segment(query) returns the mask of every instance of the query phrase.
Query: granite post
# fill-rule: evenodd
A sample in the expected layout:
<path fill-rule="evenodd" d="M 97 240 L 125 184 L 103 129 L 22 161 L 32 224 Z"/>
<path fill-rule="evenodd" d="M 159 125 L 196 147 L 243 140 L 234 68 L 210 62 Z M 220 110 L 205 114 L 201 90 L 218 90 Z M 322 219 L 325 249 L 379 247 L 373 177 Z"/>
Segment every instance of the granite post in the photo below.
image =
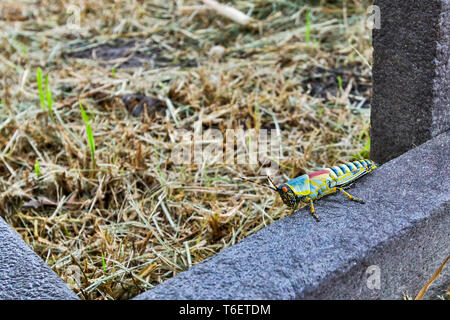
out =
<path fill-rule="evenodd" d="M 409 1 L 399 0 L 375 0 L 374 4 L 380 8 L 381 28 L 373 30 L 374 61 L 373 66 L 373 96 L 371 114 L 371 159 L 379 163 L 384 163 L 423 143 L 435 136 L 450 129 L 450 0 Z"/>

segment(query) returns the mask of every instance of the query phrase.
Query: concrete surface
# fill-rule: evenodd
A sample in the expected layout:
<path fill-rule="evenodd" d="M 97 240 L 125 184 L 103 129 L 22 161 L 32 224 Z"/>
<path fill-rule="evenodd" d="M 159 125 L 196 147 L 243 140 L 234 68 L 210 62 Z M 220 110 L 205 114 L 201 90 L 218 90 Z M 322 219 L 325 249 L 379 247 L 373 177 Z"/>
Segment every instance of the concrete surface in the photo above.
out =
<path fill-rule="evenodd" d="M 447 132 L 387 163 L 369 175 L 358 180 L 348 192 L 365 200 L 364 205 L 350 201 L 341 195 L 334 195 L 317 202 L 316 209 L 322 221 L 318 223 L 309 215 L 308 209 L 304 208 L 248 237 L 237 244 L 179 274 L 173 278 L 140 295 L 136 299 L 344 299 L 401 299 L 404 292 L 414 297 L 435 271 L 450 253 L 450 133 Z M 445 292 L 446 286 L 450 285 L 450 268 L 448 265 L 424 298 L 434 299 Z M 376 286 L 376 267 L 380 273 L 380 290 Z M 367 284 L 368 280 L 372 285 L 370 290 Z M 367 269 L 374 265 L 375 269 Z"/>
<path fill-rule="evenodd" d="M 373 29 L 374 60 L 373 67 L 373 95 L 371 113 L 371 159 L 379 163 L 384 163 L 423 143 L 435 136 L 450 129 L 450 0 L 409 1 L 399 0 L 375 0 L 374 4 L 381 8 L 381 30 Z"/>
<path fill-rule="evenodd" d="M 0 300 L 31 300 L 78 299 L 77 295 L 66 286 L 66 285 L 59 277 L 21 238 L 0 216 Z"/>

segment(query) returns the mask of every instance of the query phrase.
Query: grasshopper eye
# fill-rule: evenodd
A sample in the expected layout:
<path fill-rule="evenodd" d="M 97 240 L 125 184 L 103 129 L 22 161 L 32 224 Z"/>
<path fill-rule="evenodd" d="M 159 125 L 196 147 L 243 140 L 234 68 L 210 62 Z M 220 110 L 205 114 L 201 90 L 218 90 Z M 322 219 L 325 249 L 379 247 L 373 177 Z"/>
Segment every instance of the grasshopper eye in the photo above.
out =
<path fill-rule="evenodd" d="M 288 191 L 287 187 L 282 187 L 282 191 L 285 193 L 289 192 Z"/>

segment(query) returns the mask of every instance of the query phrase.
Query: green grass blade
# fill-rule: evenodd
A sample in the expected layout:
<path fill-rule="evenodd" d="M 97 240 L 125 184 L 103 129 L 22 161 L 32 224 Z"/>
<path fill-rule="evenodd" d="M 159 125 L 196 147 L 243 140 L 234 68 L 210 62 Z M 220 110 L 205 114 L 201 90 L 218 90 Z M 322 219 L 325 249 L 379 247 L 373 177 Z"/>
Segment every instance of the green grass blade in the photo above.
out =
<path fill-rule="evenodd" d="M 305 40 L 308 44 L 310 42 L 311 30 L 310 12 L 310 9 L 307 9 L 306 12 L 306 33 Z"/>
<path fill-rule="evenodd" d="M 91 126 L 89 120 L 89 119 L 85 111 L 81 102 L 79 102 L 83 120 L 85 122 L 86 128 L 87 139 L 90 147 L 92 163 L 93 167 L 95 167 L 95 143 Z"/>
<path fill-rule="evenodd" d="M 42 70 L 43 69 L 39 68 L 37 70 L 37 80 L 39 95 L 40 99 L 40 103 L 43 110 L 44 111 L 46 110 L 45 103 L 44 93 L 42 85 Z"/>
<path fill-rule="evenodd" d="M 357 153 L 353 155 L 352 160 L 369 159 L 370 157 L 370 147 L 371 141 L 370 136 L 369 136 L 365 145 L 363 149 Z"/>
<path fill-rule="evenodd" d="M 102 262 L 102 267 L 105 274 L 106 272 L 106 263 L 104 258 L 103 251 L 101 254 Z"/>
<path fill-rule="evenodd" d="M 36 158 L 34 169 L 35 169 L 36 177 L 36 178 L 40 178 L 41 177 L 41 173 L 39 161 Z"/>
<path fill-rule="evenodd" d="M 343 92 L 343 87 L 342 80 L 341 76 L 338 76 L 337 79 L 340 92 Z"/>
<path fill-rule="evenodd" d="M 53 104 L 51 90 L 49 87 L 49 79 L 48 74 L 46 74 L 45 79 L 45 87 L 47 103 L 47 107 L 49 111 L 51 117 L 53 120 L 53 115 L 52 106 Z"/>
<path fill-rule="evenodd" d="M 79 102 L 80 107 L 82 115 L 83 120 L 87 126 L 89 123 L 89 119 L 87 115 L 81 102 Z"/>

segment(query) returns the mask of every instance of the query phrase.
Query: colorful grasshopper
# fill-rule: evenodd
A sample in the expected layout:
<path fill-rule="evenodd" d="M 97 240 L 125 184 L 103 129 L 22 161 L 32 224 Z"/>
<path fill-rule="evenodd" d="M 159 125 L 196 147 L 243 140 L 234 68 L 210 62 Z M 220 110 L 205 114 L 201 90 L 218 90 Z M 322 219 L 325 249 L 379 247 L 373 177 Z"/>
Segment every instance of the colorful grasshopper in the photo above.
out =
<path fill-rule="evenodd" d="M 320 221 L 318 216 L 316 215 L 313 202 L 327 195 L 339 192 L 341 192 L 351 200 L 364 204 L 364 200 L 351 196 L 342 188 L 355 180 L 377 168 L 376 164 L 370 160 L 360 160 L 335 166 L 319 171 L 297 177 L 277 187 L 268 176 L 269 180 L 273 186 L 264 185 L 242 178 L 245 182 L 250 182 L 267 187 L 279 193 L 284 204 L 292 208 L 291 215 L 296 209 L 301 201 L 302 202 L 310 205 L 310 211 L 312 216 L 318 221 Z"/>

